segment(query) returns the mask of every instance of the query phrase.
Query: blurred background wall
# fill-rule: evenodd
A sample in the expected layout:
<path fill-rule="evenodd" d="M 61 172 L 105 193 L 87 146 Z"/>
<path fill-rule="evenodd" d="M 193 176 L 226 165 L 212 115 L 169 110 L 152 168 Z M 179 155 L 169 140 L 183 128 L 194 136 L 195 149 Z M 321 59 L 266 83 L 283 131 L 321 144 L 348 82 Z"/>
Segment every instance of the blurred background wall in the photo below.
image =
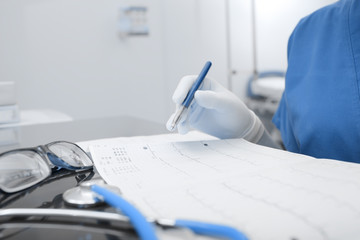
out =
<path fill-rule="evenodd" d="M 286 57 L 287 39 L 300 18 L 335 0 L 255 0 L 255 26 L 252 20 L 252 0 L 76 0 L 0 0 L 0 81 L 14 81 L 16 85 L 16 95 L 20 109 L 49 108 L 63 112 L 76 119 L 121 115 L 125 114 L 158 122 L 165 123 L 174 106 L 171 101 L 172 94 L 178 82 L 183 75 L 199 73 L 205 61 L 210 60 L 213 64 L 208 76 L 214 78 L 233 91 L 240 97 L 244 99 L 246 83 L 254 68 L 254 45 L 257 50 L 256 58 L 258 70 L 286 70 Z M 136 11 L 131 17 L 141 18 L 141 23 L 147 30 L 146 34 L 130 35 L 124 34 L 124 10 L 132 7 L 141 7 L 145 9 L 143 16 L 136 16 Z M 252 35 L 256 29 L 256 40 Z"/>

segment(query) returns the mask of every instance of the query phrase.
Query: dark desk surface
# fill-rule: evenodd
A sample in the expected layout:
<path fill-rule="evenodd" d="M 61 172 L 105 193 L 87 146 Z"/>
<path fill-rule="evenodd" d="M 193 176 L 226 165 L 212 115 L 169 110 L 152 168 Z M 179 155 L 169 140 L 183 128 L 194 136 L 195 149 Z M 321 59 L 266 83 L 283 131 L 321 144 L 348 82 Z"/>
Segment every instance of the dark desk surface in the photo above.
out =
<path fill-rule="evenodd" d="M 165 125 L 133 117 L 125 116 L 117 116 L 119 117 L 96 118 L 92 119 L 76 120 L 70 122 L 66 122 L 43 124 L 22 126 L 11 128 L 16 131 L 18 135 L 18 142 L 13 144 L 0 146 L 0 152 L 21 147 L 31 147 L 47 143 L 58 140 L 64 140 L 72 142 L 76 142 L 104 138 L 120 137 L 125 136 L 150 135 L 154 134 L 167 133 Z"/>
<path fill-rule="evenodd" d="M 0 152 L 21 147 L 30 147 L 58 140 L 63 140 L 75 142 L 105 138 L 127 136 L 148 135 L 166 133 L 167 131 L 164 125 L 132 117 L 121 116 L 116 117 L 79 120 L 68 122 L 24 126 L 16 128 L 19 134 L 19 140 L 17 144 L 0 147 Z M 55 225 L 53 223 L 51 228 L 45 226 L 50 221 L 45 218 L 40 221 L 42 228 L 36 228 L 28 222 L 30 218 L 20 218 L 6 219 L 4 224 L 0 219 L 0 238 L 5 237 L 9 239 L 48 239 L 50 235 L 53 240 L 62 239 L 137 239 L 133 232 L 121 231 L 109 235 L 104 229 L 111 227 L 109 224 L 102 224 L 99 222 L 89 228 L 84 229 L 84 224 L 80 222 L 69 224 L 73 227 L 71 231 L 62 224 Z M 66 205 L 62 198 L 63 192 L 70 188 L 77 186 L 81 181 L 88 180 L 97 175 L 95 171 L 90 171 L 77 173 L 65 172 L 56 173 L 51 177 L 38 185 L 17 193 L 11 194 L 0 193 L 0 209 L 11 208 L 53 208 L 72 209 L 75 207 Z M 88 210 L 105 211 L 113 212 L 114 210 L 105 205 Z"/>

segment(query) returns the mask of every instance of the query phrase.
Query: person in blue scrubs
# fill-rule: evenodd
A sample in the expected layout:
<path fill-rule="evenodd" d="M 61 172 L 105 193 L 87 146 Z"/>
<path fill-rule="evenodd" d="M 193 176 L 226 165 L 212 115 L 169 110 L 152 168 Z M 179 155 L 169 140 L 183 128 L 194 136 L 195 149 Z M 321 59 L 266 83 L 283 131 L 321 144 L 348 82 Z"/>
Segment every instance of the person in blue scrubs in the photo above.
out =
<path fill-rule="evenodd" d="M 274 123 L 280 131 L 286 150 L 319 158 L 327 158 L 360 163 L 360 0 L 342 0 L 322 8 L 302 19 L 297 25 L 289 39 L 288 46 L 288 67 L 286 75 L 285 90 L 277 110 L 273 118 Z M 179 133 L 185 133 L 192 129 L 197 129 L 220 138 L 231 138 L 242 137 L 252 142 L 273 147 L 276 146 L 256 115 L 250 110 L 232 93 L 223 87 L 213 79 L 206 78 L 202 88 L 196 92 L 193 103 L 188 112 L 187 116 L 183 117 L 178 125 Z M 173 100 L 179 106 L 197 76 L 185 76 L 180 82 L 174 93 Z M 168 122 L 172 120 L 173 114 Z"/>
<path fill-rule="evenodd" d="M 286 88 L 277 111 L 273 119 L 274 124 L 280 129 L 283 142 L 287 150 L 323 158 L 331 158 L 348 161 L 360 162 L 360 33 L 360 0 L 342 0 L 319 10 L 307 17 L 302 19 L 291 35 L 288 45 L 288 67 L 286 77 Z"/>

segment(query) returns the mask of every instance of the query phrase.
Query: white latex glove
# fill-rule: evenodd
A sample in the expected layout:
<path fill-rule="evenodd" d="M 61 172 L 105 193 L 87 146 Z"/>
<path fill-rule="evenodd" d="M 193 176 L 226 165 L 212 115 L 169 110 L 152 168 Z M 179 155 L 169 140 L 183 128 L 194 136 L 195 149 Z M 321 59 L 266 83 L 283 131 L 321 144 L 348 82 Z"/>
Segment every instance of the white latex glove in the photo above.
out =
<path fill-rule="evenodd" d="M 216 81 L 209 78 L 205 78 L 201 87 L 195 94 L 192 103 L 189 108 L 180 120 L 177 126 L 179 133 L 184 134 L 193 128 L 222 139 L 229 138 L 243 138 L 251 142 L 256 143 L 261 139 L 264 133 L 264 127 L 258 117 L 250 110 L 246 106 L 237 96 L 225 88 Z M 181 79 L 173 95 L 173 100 L 179 108 L 197 77 L 198 76 L 186 76 Z M 175 114 L 172 114 L 167 123 L 167 129 L 171 130 L 171 123 Z"/>

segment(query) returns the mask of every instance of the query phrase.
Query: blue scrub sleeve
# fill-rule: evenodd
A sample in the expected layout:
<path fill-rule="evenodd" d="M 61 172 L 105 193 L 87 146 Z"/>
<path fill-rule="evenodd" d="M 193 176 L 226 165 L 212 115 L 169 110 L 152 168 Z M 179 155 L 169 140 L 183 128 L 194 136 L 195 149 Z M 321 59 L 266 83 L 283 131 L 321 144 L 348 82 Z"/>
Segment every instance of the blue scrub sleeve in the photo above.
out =
<path fill-rule="evenodd" d="M 273 121 L 280 131 L 285 146 L 287 150 L 320 158 L 329 158 L 360 163 L 360 53 L 360 0 L 342 0 L 323 8 L 302 19 L 295 28 L 288 42 L 288 67 L 286 75 L 286 86 L 277 111 L 274 116 Z"/>

